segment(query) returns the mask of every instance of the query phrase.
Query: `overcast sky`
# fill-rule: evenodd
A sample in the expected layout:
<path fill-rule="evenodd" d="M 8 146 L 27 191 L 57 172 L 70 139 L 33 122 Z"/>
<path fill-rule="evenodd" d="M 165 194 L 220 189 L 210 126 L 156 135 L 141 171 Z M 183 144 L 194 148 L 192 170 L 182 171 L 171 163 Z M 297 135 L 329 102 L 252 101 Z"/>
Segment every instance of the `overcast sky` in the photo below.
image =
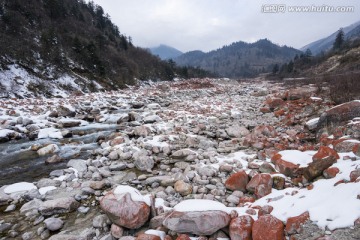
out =
<path fill-rule="evenodd" d="M 253 42 L 262 38 L 267 38 L 275 43 L 299 48 L 311 42 L 327 36 L 341 28 L 347 26 L 360 20 L 360 0 L 354 0 L 94 0 L 95 3 L 103 7 L 104 11 L 110 15 L 111 19 L 119 28 L 121 33 L 131 36 L 135 45 L 143 47 L 153 47 L 163 43 L 176 48 L 184 52 L 194 50 L 210 51 L 237 41 Z M 289 6 L 312 6 L 353 6 L 355 11 L 344 13 L 289 12 Z M 276 4 L 287 5 L 284 13 L 263 13 L 262 9 L 269 10 L 269 4 Z"/>

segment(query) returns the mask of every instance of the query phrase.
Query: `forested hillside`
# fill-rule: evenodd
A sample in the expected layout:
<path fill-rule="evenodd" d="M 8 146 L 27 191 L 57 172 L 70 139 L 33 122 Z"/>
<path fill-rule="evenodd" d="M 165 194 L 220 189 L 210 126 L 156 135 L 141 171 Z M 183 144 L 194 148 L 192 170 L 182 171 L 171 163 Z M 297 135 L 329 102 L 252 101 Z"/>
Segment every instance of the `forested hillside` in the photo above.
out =
<path fill-rule="evenodd" d="M 37 89 L 41 88 L 50 95 L 55 95 L 51 91 L 53 81 L 58 81 L 62 83 L 61 90 L 68 90 L 72 88 L 84 91 L 96 90 L 100 88 L 111 89 L 123 87 L 127 84 L 133 84 L 136 79 L 143 80 L 170 80 L 177 75 L 188 77 L 194 70 L 176 68 L 173 63 L 162 61 L 157 57 L 152 55 L 147 51 L 132 44 L 132 39 L 119 30 L 117 26 L 112 23 L 110 16 L 105 13 L 102 7 L 95 4 L 91 1 L 77 0 L 0 0 L 0 64 L 3 81 L 0 90 L 8 93 L 17 83 L 24 84 L 27 89 Z M 71 81 L 64 83 L 64 76 Z"/>

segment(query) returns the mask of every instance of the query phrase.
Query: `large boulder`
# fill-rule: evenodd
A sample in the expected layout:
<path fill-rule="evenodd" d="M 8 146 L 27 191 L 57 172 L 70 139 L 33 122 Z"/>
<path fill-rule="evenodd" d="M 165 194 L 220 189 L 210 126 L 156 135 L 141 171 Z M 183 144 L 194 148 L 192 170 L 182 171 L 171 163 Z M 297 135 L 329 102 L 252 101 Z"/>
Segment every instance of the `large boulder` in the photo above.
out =
<path fill-rule="evenodd" d="M 197 235 L 210 235 L 225 227 L 229 225 L 230 220 L 230 216 L 226 212 L 220 211 L 194 211 L 184 212 L 174 211 L 164 220 L 163 225 L 169 229 L 175 232 L 180 233 L 191 233 Z"/>
<path fill-rule="evenodd" d="M 244 215 L 233 219 L 231 220 L 229 228 L 229 233 L 231 240 L 252 240 L 252 228 L 254 221 L 252 217 L 248 215 Z"/>
<path fill-rule="evenodd" d="M 248 176 L 244 170 L 242 170 L 238 172 L 233 174 L 226 180 L 225 185 L 226 188 L 233 191 L 238 190 L 244 192 L 246 192 L 246 185 L 247 185 L 249 180 Z"/>
<path fill-rule="evenodd" d="M 352 118 L 360 117 L 360 101 L 356 100 L 357 101 L 353 101 L 342 104 L 334 107 L 326 111 L 322 114 L 321 115 L 317 126 L 318 130 L 323 129 L 328 130 L 326 131 L 330 134 L 339 126 L 345 122 L 354 119 Z"/>
<path fill-rule="evenodd" d="M 281 220 L 280 220 L 276 218 L 271 215 L 266 215 L 259 217 L 259 219 L 258 220 L 254 222 L 252 229 L 252 234 L 253 240 L 284 240 L 284 226 Z"/>
<path fill-rule="evenodd" d="M 270 174 L 258 174 L 254 176 L 247 185 L 246 188 L 249 192 L 254 193 L 257 198 L 260 198 L 267 195 L 271 193 L 272 189 L 273 180 Z"/>
<path fill-rule="evenodd" d="M 299 233 L 301 229 L 301 226 L 304 224 L 310 219 L 309 212 L 306 212 L 298 216 L 288 218 L 286 225 L 285 230 L 288 235 Z"/>
<path fill-rule="evenodd" d="M 75 211 L 80 205 L 80 203 L 76 201 L 73 197 L 62 197 L 64 198 L 60 198 L 43 202 L 39 209 L 40 213 L 45 216 L 50 216 L 56 214 L 67 213 Z"/>
<path fill-rule="evenodd" d="M 339 156 L 336 151 L 331 148 L 325 146 L 321 146 L 318 151 L 312 158 L 313 161 L 304 169 L 303 176 L 309 181 L 310 181 L 322 175 L 324 170 L 328 168 L 336 162 L 339 157 Z"/>
<path fill-rule="evenodd" d="M 123 187 L 118 187 L 118 188 L 110 192 L 103 197 L 100 202 L 100 207 L 106 214 L 113 223 L 119 226 L 131 229 L 135 229 L 139 228 L 145 224 L 148 220 L 150 213 L 150 208 L 141 198 L 141 194 L 136 190 L 129 187 L 130 193 Z M 121 190 L 125 189 L 125 191 Z"/>

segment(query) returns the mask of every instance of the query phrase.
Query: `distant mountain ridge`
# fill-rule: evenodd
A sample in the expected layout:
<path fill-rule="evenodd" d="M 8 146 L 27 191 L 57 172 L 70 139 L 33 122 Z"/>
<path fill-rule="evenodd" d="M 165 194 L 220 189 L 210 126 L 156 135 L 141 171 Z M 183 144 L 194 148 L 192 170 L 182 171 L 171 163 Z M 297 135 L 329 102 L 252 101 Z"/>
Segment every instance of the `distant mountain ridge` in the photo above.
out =
<path fill-rule="evenodd" d="M 326 37 L 316 41 L 308 44 L 301 48 L 300 50 L 305 51 L 307 50 L 305 49 L 310 49 L 313 54 L 317 54 L 323 51 L 327 51 L 331 49 L 335 40 L 338 31 L 337 31 Z M 343 28 L 345 40 L 347 40 L 355 38 L 360 38 L 360 21 Z"/>
<path fill-rule="evenodd" d="M 162 44 L 157 47 L 154 47 L 149 49 L 152 54 L 160 57 L 160 59 L 164 60 L 173 59 L 183 54 L 184 53 L 175 48 Z"/>
<path fill-rule="evenodd" d="M 188 52 L 173 60 L 180 66 L 187 66 L 198 67 L 217 74 L 222 77 L 253 77 L 261 73 L 268 72 L 272 69 L 275 64 L 280 64 L 290 60 L 297 54 L 301 54 L 302 52 L 296 49 L 290 47 L 277 45 L 266 39 L 262 39 L 254 43 L 248 43 L 240 41 L 231 44 L 222 48 L 205 53 L 201 51 L 194 51 Z"/>

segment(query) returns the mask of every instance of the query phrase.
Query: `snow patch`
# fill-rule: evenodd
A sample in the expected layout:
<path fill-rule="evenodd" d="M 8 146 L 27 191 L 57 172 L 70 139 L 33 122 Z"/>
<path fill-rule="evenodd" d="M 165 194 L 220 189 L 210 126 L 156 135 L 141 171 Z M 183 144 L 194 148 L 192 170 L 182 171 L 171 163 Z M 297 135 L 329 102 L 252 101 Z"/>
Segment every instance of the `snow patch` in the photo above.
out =
<path fill-rule="evenodd" d="M 7 194 L 15 193 L 16 192 L 29 191 L 33 189 L 37 189 L 37 187 L 32 183 L 24 182 L 20 182 L 7 186 L 4 190 L 4 192 Z"/>

